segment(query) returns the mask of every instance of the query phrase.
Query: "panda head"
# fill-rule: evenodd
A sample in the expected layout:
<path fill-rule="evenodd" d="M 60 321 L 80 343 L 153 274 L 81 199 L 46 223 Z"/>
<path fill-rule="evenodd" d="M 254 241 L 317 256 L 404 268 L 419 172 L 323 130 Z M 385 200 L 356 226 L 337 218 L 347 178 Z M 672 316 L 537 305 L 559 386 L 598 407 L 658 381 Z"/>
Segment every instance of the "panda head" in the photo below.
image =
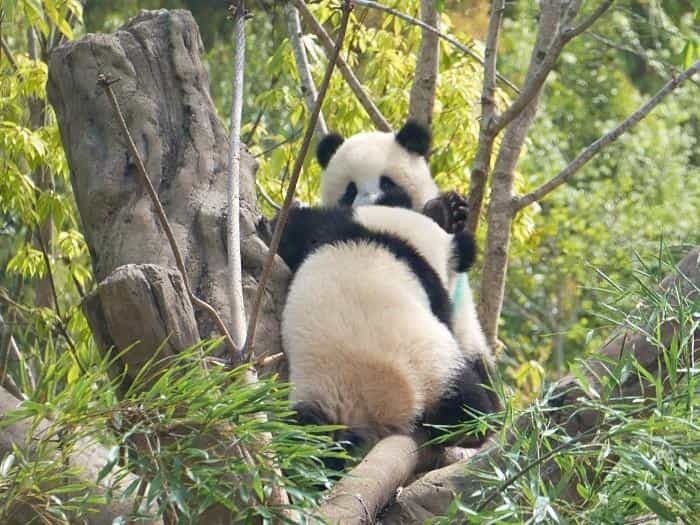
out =
<path fill-rule="evenodd" d="M 429 129 L 410 119 L 397 133 L 383 132 L 367 132 L 358 134 L 346 139 L 336 134 L 329 134 L 320 141 L 317 148 L 317 159 L 324 170 L 321 179 L 322 204 L 329 206 L 340 204 L 353 207 L 370 204 L 377 204 L 421 210 L 426 202 L 438 195 L 438 189 L 432 178 L 426 159 L 431 139 Z"/>

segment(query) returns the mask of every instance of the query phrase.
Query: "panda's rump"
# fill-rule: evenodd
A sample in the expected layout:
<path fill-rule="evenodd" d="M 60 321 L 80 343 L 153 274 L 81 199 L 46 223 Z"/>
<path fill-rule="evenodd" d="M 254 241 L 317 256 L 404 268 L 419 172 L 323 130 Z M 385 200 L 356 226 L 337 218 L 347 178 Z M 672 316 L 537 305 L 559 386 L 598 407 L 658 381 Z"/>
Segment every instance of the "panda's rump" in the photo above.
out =
<path fill-rule="evenodd" d="M 294 401 L 311 401 L 321 404 L 331 421 L 352 426 L 370 426 L 376 429 L 386 428 L 387 432 L 407 432 L 429 403 L 441 394 L 462 358 L 452 334 L 432 313 L 427 295 L 413 273 L 390 253 L 370 243 L 348 243 L 323 247 L 306 260 L 297 273 L 290 288 L 283 316 L 283 345 L 290 361 L 290 379 L 295 386 L 292 397 Z M 317 316 L 311 312 L 323 312 Z"/>

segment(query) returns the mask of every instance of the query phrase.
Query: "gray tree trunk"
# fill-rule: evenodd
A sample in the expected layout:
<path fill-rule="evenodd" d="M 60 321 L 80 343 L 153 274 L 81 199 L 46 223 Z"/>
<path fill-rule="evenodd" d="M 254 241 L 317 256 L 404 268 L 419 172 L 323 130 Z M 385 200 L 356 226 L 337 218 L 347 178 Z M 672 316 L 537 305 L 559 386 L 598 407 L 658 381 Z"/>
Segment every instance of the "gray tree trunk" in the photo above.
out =
<path fill-rule="evenodd" d="M 158 193 L 184 258 L 194 293 L 215 307 L 230 327 L 230 271 L 227 265 L 226 228 L 226 172 L 228 152 L 227 134 L 209 96 L 209 80 L 200 56 L 203 50 L 197 26 L 189 11 L 144 11 L 111 35 L 89 35 L 56 49 L 50 58 L 48 94 L 56 113 L 71 172 L 72 184 L 98 285 L 85 304 L 90 325 L 104 349 L 113 344 L 118 351 L 137 340 L 142 342 L 132 351 L 133 365 L 146 361 L 157 344 L 170 333 L 169 351 L 177 351 L 199 339 L 218 335 L 207 313 L 195 311 L 196 327 L 191 324 L 191 308 L 175 269 L 172 251 L 154 213 L 152 204 L 136 177 L 135 166 L 107 98 L 97 83 L 98 73 L 119 81 L 112 86 L 150 177 Z M 252 299 L 267 248 L 255 230 L 261 216 L 255 202 L 255 160 L 245 150 L 241 152 L 241 240 L 246 308 Z M 280 352 L 279 317 L 290 273 L 280 261 L 271 279 L 255 342 L 258 352 Z"/>

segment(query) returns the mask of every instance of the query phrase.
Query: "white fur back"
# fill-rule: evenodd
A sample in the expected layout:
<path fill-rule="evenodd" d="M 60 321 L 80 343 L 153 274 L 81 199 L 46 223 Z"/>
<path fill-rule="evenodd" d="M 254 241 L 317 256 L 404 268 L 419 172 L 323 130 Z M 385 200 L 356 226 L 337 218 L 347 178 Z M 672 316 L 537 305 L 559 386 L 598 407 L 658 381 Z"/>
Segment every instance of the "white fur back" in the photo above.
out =
<path fill-rule="evenodd" d="M 449 262 L 452 255 L 452 237 L 431 219 L 417 212 L 401 208 L 381 206 L 361 206 L 354 209 L 356 220 L 371 230 L 390 233 L 405 240 L 424 257 L 437 273 L 452 299 L 457 287 L 457 274 Z M 481 356 L 488 365 L 493 365 L 494 361 L 493 354 L 488 345 L 479 322 L 467 275 L 464 274 L 465 284 L 461 291 L 461 297 L 456 300 L 458 307 L 453 313 L 452 324 L 453 332 L 465 357 L 472 360 Z"/>
<path fill-rule="evenodd" d="M 356 428 L 372 430 L 374 439 L 395 432 L 409 432 L 414 420 L 430 402 L 439 399 L 449 381 L 464 361 L 453 335 L 432 313 L 427 295 L 410 269 L 386 250 L 363 241 L 322 247 L 308 258 L 299 269 L 290 288 L 282 318 L 282 342 L 290 364 L 290 378 L 294 388 L 292 395 L 294 401 L 318 402 L 326 413 L 336 421 Z"/>
<path fill-rule="evenodd" d="M 354 181 L 360 191 L 377 191 L 379 186 L 379 178 L 383 175 L 389 176 L 396 184 L 406 190 L 411 197 L 415 209 L 421 210 L 427 201 L 437 196 L 439 191 L 432 177 L 425 158 L 417 154 L 409 152 L 397 142 L 394 133 L 386 132 L 366 132 L 357 134 L 345 140 L 331 158 L 321 177 L 321 196 L 323 205 L 335 205 L 343 195 L 349 182 Z"/>
<path fill-rule="evenodd" d="M 452 236 L 445 231 L 431 219 L 420 213 L 402 208 L 372 205 L 374 206 L 361 206 L 354 209 L 354 215 L 361 224 L 371 230 L 393 234 L 404 240 L 421 254 L 437 273 L 444 287 L 448 288 L 455 274 L 450 267 L 450 260 L 452 252 Z"/>

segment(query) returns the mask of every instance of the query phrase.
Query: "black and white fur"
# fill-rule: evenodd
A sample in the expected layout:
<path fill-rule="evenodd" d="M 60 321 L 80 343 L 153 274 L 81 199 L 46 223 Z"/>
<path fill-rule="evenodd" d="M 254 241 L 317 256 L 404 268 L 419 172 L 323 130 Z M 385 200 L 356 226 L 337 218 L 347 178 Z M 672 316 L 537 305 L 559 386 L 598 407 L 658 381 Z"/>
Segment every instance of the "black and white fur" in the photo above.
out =
<path fill-rule="evenodd" d="M 466 219 L 465 203 L 455 194 L 442 199 L 425 158 L 430 148 L 431 136 L 428 128 L 409 119 L 398 132 L 370 132 L 360 133 L 346 139 L 336 134 L 329 134 L 321 140 L 317 148 L 317 158 L 324 170 L 321 177 L 322 204 L 326 206 L 345 205 L 359 209 L 366 204 L 380 204 L 416 210 L 432 218 L 446 231 L 461 231 Z M 459 279 L 452 279 L 447 286 L 451 298 L 456 306 L 453 316 L 453 331 L 466 356 L 480 355 L 490 367 L 493 362 L 493 353 L 487 342 L 478 319 L 467 275 L 463 274 Z M 376 230 L 386 229 L 391 231 L 402 227 L 398 224 L 380 223 L 382 219 L 372 221 L 371 227 Z M 440 239 L 433 243 L 426 241 L 423 245 L 425 253 L 440 249 Z M 392 220 L 394 216 L 388 216 L 386 220 Z"/>
<path fill-rule="evenodd" d="M 447 287 L 457 272 L 466 271 L 473 261 L 474 243 L 468 234 L 449 235 L 427 217 L 409 210 L 382 206 L 366 206 L 355 209 L 344 207 L 291 209 L 278 252 L 294 274 L 283 312 L 282 343 L 289 362 L 293 404 L 302 423 L 347 425 L 348 431 L 342 437 L 369 444 L 392 433 L 409 433 L 419 424 L 452 425 L 468 419 L 463 407 L 488 414 L 499 408 L 498 399 L 488 388 L 490 365 L 479 355 L 471 355 L 460 347 L 452 331 L 451 305 Z"/>
<path fill-rule="evenodd" d="M 360 133 L 346 139 L 337 134 L 328 134 L 318 143 L 316 156 L 324 171 L 321 178 L 321 202 L 326 206 L 343 205 L 355 207 L 360 205 L 373 204 L 410 208 L 421 212 L 426 203 L 439 196 L 439 190 L 432 178 L 426 159 L 431 140 L 429 130 L 416 122 L 409 120 L 396 134 L 389 132 L 370 132 Z"/>

